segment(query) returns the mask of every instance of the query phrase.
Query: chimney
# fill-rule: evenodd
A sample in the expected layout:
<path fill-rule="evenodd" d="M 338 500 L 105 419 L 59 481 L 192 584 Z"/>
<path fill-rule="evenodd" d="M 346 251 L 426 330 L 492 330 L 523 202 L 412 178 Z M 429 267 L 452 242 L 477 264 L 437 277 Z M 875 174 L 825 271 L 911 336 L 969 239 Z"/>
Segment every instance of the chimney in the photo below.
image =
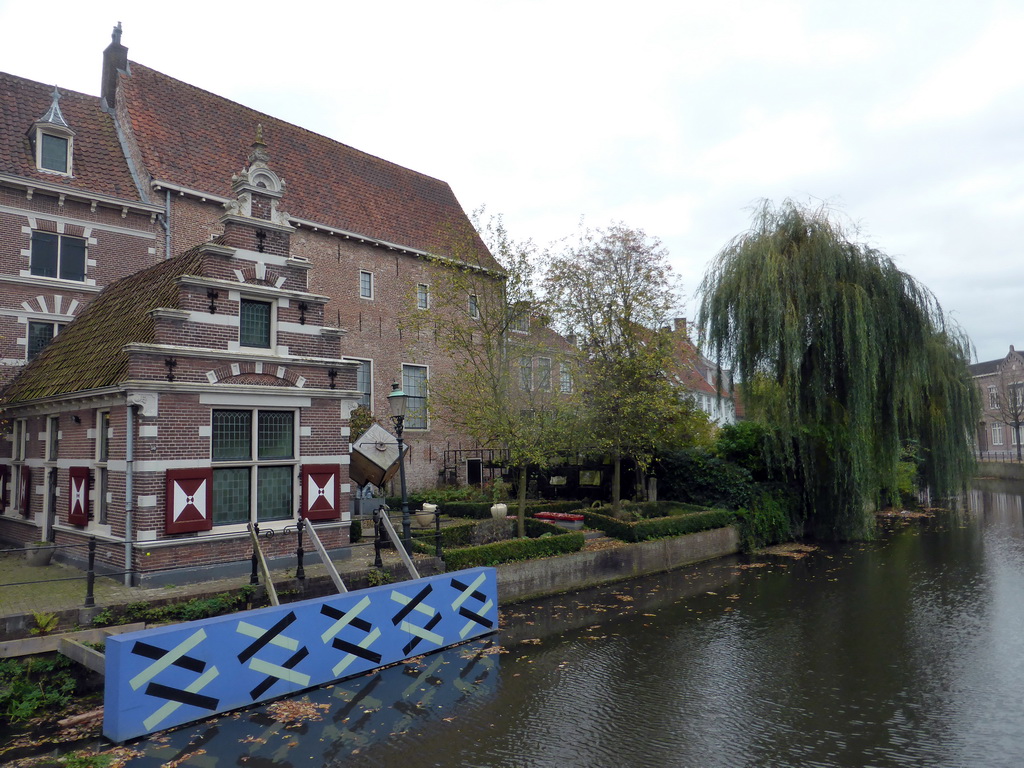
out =
<path fill-rule="evenodd" d="M 101 96 L 108 110 L 112 110 L 115 105 L 118 71 L 128 71 L 127 48 L 121 44 L 121 21 L 113 30 L 111 42 L 103 53 L 103 65 L 101 89 Z"/>
<path fill-rule="evenodd" d="M 687 334 L 687 321 L 685 317 L 676 317 L 673 322 L 674 326 L 674 330 L 678 333 Z"/>

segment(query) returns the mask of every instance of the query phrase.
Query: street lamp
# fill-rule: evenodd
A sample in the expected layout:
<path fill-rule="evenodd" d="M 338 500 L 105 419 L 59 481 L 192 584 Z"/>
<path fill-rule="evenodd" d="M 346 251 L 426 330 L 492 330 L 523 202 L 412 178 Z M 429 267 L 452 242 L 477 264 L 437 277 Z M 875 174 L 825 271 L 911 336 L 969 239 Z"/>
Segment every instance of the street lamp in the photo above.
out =
<path fill-rule="evenodd" d="M 407 494 L 406 479 L 404 463 L 403 437 L 404 419 L 406 414 L 408 397 L 399 387 L 398 382 L 393 382 L 392 391 L 387 397 L 392 420 L 395 426 L 399 456 L 399 469 L 402 505 L 402 538 L 406 552 L 411 554 L 411 539 L 410 516 Z"/>

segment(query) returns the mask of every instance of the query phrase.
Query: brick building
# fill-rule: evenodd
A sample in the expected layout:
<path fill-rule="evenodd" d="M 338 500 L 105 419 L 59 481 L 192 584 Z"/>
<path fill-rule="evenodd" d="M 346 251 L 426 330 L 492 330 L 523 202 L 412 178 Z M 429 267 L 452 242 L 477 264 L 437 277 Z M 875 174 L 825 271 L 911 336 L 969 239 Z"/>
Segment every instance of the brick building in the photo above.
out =
<path fill-rule="evenodd" d="M 5 412 L 13 427 L 8 503 L 0 519 L 0 536 L 16 541 L 48 540 L 71 546 L 92 535 L 100 542 L 97 555 L 102 571 L 134 571 L 141 581 L 178 581 L 245 568 L 251 551 L 246 524 L 281 529 L 294 523 L 296 511 L 311 519 L 327 521 L 319 530 L 325 545 L 335 548 L 348 543 L 348 409 L 361 397 L 356 388 L 357 363 L 340 360 L 341 329 L 323 324 L 327 298 L 308 291 L 309 261 L 290 253 L 291 228 L 277 208 L 281 181 L 267 164 L 266 147 L 257 141 L 246 169 L 233 180 L 238 202 L 221 216 L 223 234 L 178 256 L 139 271 L 107 287 L 15 377 L 5 390 Z M 269 555 L 284 554 L 295 545 L 283 537 L 270 540 Z"/>
<path fill-rule="evenodd" d="M 426 408 L 429 383 L 447 375 L 452 364 L 436 342 L 446 318 L 431 307 L 431 296 L 454 265 L 500 280 L 501 273 L 447 184 L 375 157 L 129 61 L 119 25 L 103 55 L 99 98 L 0 73 L 0 375 L 0 383 L 10 382 L 29 360 L 34 363 L 4 393 L 9 428 L 0 451 L 1 492 L 0 539 L 19 541 L 97 533 L 110 568 L 125 561 L 115 553 L 169 536 L 200 538 L 208 533 L 168 528 L 166 472 L 193 458 L 194 468 L 211 469 L 219 405 L 178 390 L 205 386 L 249 397 L 255 388 L 294 416 L 293 482 L 307 460 L 340 465 L 337 485 L 346 486 L 347 416 L 360 402 L 384 418 L 392 380 L 412 397 L 405 427 L 410 487 L 433 486 L 445 472 L 444 458 L 470 442 L 453 431 L 444 412 Z M 255 354 L 242 340 L 251 313 L 264 313 L 272 309 L 270 346 Z M 128 444 L 148 455 L 126 495 Z M 84 486 L 72 484 L 90 467 L 86 519 L 69 505 Z M 64 366 L 69 359 L 79 366 L 87 348 L 90 374 L 69 381 Z M 104 296 L 88 326 L 94 337 L 70 324 Z M 300 431 L 330 424 L 337 430 L 333 438 L 312 437 Z M 135 323 L 128 329 L 115 322 L 118 311 Z M 108 336 L 97 332 L 98 325 L 121 328 Z M 150 563 L 159 561 L 156 545 L 147 548 Z M 254 425 L 262 413 L 256 404 L 249 414 Z M 167 544 L 167 562 L 181 553 Z M 253 457 L 250 470 L 258 475 L 260 460 Z M 457 260 L 448 253 L 458 240 Z"/>
<path fill-rule="evenodd" d="M 976 436 L 977 449 L 982 458 L 1016 458 L 1018 450 L 1018 426 L 1024 439 L 1024 356 L 1011 344 L 1007 355 L 1002 358 L 977 363 L 968 367 L 978 388 L 982 406 L 982 412 Z"/>

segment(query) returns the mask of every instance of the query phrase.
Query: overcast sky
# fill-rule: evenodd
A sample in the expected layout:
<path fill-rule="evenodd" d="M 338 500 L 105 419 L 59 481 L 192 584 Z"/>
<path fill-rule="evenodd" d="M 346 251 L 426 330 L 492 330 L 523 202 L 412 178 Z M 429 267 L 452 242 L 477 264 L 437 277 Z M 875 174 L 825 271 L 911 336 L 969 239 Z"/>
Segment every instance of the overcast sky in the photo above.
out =
<path fill-rule="evenodd" d="M 823 0 L 702 2 L 531 2 L 336 2 L 232 3 L 49 2 L 43 5 L 0 0 L 0 70 L 81 92 L 98 95 L 102 52 L 119 20 L 129 59 L 449 183 L 467 211 L 482 205 L 504 215 L 513 236 L 545 244 L 576 232 L 581 218 L 594 227 L 620 220 L 664 241 L 688 294 L 687 315 L 695 314 L 694 292 L 714 254 L 749 225 L 752 205 L 763 199 L 830 203 L 872 244 L 933 290 L 946 310 L 968 331 L 982 360 L 1004 356 L 1011 342 L 1024 347 L 1024 237 L 1024 3 L 992 1 Z"/>

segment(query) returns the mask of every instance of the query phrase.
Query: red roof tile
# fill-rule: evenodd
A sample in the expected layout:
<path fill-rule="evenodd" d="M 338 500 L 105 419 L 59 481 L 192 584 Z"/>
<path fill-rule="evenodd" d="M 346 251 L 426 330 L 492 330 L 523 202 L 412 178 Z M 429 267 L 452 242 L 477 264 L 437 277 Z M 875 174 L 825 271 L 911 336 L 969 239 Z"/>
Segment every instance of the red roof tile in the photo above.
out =
<path fill-rule="evenodd" d="M 259 123 L 270 155 L 269 166 L 285 180 L 286 187 L 280 208 L 295 217 L 422 251 L 444 254 L 449 232 L 462 230 L 468 223 L 465 213 L 447 183 L 402 167 L 216 95 L 133 62 L 129 74 L 121 74 L 117 99 L 123 100 L 148 173 L 156 180 L 223 197 L 231 197 L 231 177 L 244 167 Z M 482 266 L 498 267 L 480 243 Z"/>
<path fill-rule="evenodd" d="M 61 186 L 74 190 L 134 201 L 141 199 L 126 162 L 116 133 L 112 116 L 102 111 L 99 98 L 59 88 L 61 95 L 59 106 L 70 128 L 74 131 L 73 168 L 74 176 L 68 177 L 37 170 L 30 140 L 31 128 L 47 111 L 51 105 L 53 86 L 40 83 L 0 72 L 0 172 Z"/>

